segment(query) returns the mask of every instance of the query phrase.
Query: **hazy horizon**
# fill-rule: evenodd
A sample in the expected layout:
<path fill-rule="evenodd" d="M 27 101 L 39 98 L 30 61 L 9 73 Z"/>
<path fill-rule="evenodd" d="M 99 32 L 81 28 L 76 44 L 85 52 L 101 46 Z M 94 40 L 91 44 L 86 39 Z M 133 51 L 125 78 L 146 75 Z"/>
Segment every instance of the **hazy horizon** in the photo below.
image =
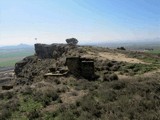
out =
<path fill-rule="evenodd" d="M 150 44 L 159 46 L 160 44 L 160 38 L 156 38 L 158 39 L 147 39 L 136 41 L 132 40 L 132 41 L 123 40 L 125 41 L 103 41 L 99 42 L 99 40 L 91 42 L 81 42 L 77 44 L 80 45 L 91 45 L 106 46 L 107 48 L 107 45 L 112 46 L 118 46 L 118 45 L 122 46 L 125 45 L 123 46 L 128 45 L 137 45 L 141 46 L 143 43 L 144 45 L 148 44 L 146 45 Z M 2 47 L 10 47 L 25 46 L 34 46 L 35 43 L 36 45 L 36 42 L 32 44 L 22 43 L 13 44 L 5 45 L 0 45 L 0 49 Z M 37 43 L 44 44 L 50 44 L 59 43 L 59 42 L 48 43 L 42 42 L 37 42 Z M 60 43 L 65 44 L 66 44 L 65 39 L 62 43 L 61 41 Z"/>
<path fill-rule="evenodd" d="M 80 44 L 88 43 L 92 43 L 99 42 L 99 43 L 106 42 L 137 42 L 146 40 L 147 41 L 160 40 L 160 0 L 133 0 L 135 1 L 127 0 L 122 0 L 124 1 L 116 0 L 60 0 L 9 0 L 0 0 L 0 46 L 13 45 L 17 45 L 21 43 L 34 45 L 32 44 L 37 43 L 44 43 L 48 44 L 53 43 L 65 43 L 65 39 L 68 38 L 74 37 L 78 39 Z M 37 38 L 37 40 L 34 39 Z"/>

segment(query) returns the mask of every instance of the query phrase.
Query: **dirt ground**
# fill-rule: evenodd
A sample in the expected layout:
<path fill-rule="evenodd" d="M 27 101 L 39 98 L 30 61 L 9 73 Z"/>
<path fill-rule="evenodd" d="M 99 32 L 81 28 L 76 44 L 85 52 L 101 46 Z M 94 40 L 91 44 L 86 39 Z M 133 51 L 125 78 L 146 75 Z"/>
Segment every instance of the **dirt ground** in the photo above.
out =
<path fill-rule="evenodd" d="M 146 63 L 142 61 L 135 58 L 130 58 L 123 54 L 119 53 L 114 53 L 116 54 L 105 52 L 100 52 L 99 55 L 101 57 L 105 59 L 105 58 L 111 60 L 121 61 L 131 63 L 139 63 L 146 64 Z"/>
<path fill-rule="evenodd" d="M 103 52 L 96 53 L 92 52 L 87 52 L 89 53 L 81 57 L 83 57 L 93 58 L 93 60 L 96 56 L 98 59 L 103 59 L 104 60 L 105 59 L 119 61 L 131 63 L 135 63 L 148 64 L 138 59 L 134 58 L 130 58 L 125 55 L 126 54 L 117 53 Z"/>

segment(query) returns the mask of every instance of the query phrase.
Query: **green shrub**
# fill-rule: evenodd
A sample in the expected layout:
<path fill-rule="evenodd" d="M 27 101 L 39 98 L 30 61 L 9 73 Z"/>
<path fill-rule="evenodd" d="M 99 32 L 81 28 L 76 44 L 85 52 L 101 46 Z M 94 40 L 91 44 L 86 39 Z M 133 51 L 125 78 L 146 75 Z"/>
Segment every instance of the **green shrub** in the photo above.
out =
<path fill-rule="evenodd" d="M 59 79 L 55 79 L 54 81 L 57 85 L 62 83 L 61 82 Z"/>
<path fill-rule="evenodd" d="M 14 94 L 15 93 L 11 92 L 8 91 L 1 94 L 2 99 L 9 99 L 13 98 Z"/>
<path fill-rule="evenodd" d="M 0 110 L 0 120 L 5 120 L 11 116 L 11 111 L 10 111 L 6 108 L 2 108 L 4 109 Z"/>
<path fill-rule="evenodd" d="M 28 98 L 26 100 L 22 99 L 20 103 L 19 110 L 22 112 L 32 112 L 38 110 L 42 108 L 42 104 L 40 102 L 36 101 L 30 97 L 26 97 Z"/>
<path fill-rule="evenodd" d="M 58 87 L 56 91 L 59 93 L 66 93 L 64 92 L 68 91 L 68 87 L 63 85 L 63 86 Z"/>
<path fill-rule="evenodd" d="M 33 99 L 36 101 L 40 102 L 44 105 L 43 106 L 49 105 L 50 102 L 55 101 L 59 98 L 59 96 L 55 89 L 51 88 L 42 88 L 42 89 L 34 91 L 33 95 Z"/>
<path fill-rule="evenodd" d="M 27 114 L 27 118 L 30 120 L 32 120 L 40 117 L 40 111 L 36 110 L 34 110 L 32 111 Z"/>
<path fill-rule="evenodd" d="M 25 87 L 21 90 L 21 93 L 24 95 L 31 95 L 33 92 L 31 87 L 27 86 Z"/>
<path fill-rule="evenodd" d="M 111 87 L 116 90 L 120 90 L 126 87 L 126 83 L 122 81 L 116 81 L 112 83 L 111 82 Z"/>

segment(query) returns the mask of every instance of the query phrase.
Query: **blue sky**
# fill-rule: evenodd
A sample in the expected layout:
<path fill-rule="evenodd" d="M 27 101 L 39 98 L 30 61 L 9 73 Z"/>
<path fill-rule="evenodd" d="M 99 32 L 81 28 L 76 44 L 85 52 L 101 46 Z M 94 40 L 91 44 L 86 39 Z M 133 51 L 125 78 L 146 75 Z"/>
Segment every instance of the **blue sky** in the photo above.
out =
<path fill-rule="evenodd" d="M 0 0 L 0 46 L 3 45 L 17 44 L 22 43 L 33 44 L 36 42 L 33 38 L 38 38 L 37 42 L 48 43 L 61 42 L 65 42 L 66 38 L 74 37 L 78 39 L 80 43 L 97 42 L 101 42 L 108 41 L 106 42 L 125 41 L 136 41 L 147 39 L 160 38 L 160 0 Z"/>

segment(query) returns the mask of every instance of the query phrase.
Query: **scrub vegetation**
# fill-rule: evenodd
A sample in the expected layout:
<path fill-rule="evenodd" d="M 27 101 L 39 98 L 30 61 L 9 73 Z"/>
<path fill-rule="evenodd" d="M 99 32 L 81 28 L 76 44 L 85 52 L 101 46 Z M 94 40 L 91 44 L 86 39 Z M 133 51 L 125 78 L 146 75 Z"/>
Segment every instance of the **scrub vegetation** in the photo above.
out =
<path fill-rule="evenodd" d="M 136 52 L 124 50 L 118 50 L 98 47 L 84 46 L 79 46 L 77 50 L 72 49 L 67 53 L 57 60 L 60 62 L 58 62 L 54 59 L 39 59 L 35 56 L 31 56 L 28 58 L 30 62 L 26 64 L 22 71 L 20 75 L 33 75 L 29 78 L 23 78 L 13 79 L 14 88 L 10 90 L 0 90 L 0 119 L 3 120 L 159 120 L 160 116 L 160 78 L 159 74 L 160 74 L 159 56 L 154 54 L 147 53 L 141 52 Z M 95 71 L 97 78 L 92 80 L 88 80 L 82 77 L 76 77 L 71 74 L 66 76 L 51 76 L 45 77 L 43 76 L 54 63 L 60 66 L 64 65 L 64 60 L 65 55 L 75 56 L 79 55 L 80 52 L 81 56 L 88 57 L 94 59 Z M 106 57 L 102 55 L 111 55 Z M 119 56 L 119 59 L 118 59 L 114 56 Z"/>

